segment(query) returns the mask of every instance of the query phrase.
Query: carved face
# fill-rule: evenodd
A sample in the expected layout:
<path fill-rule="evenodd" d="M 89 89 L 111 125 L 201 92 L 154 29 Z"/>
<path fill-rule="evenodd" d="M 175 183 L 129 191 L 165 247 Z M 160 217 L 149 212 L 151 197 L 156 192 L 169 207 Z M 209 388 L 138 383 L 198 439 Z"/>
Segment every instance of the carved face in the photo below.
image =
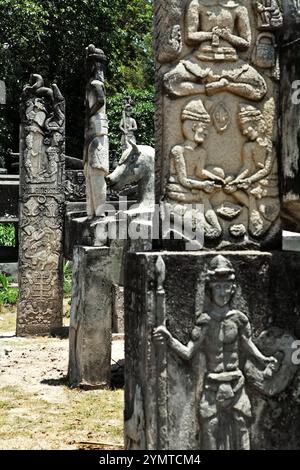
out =
<path fill-rule="evenodd" d="M 243 135 L 247 137 L 250 141 L 254 141 L 260 136 L 264 135 L 266 130 L 266 124 L 263 118 L 258 121 L 255 121 L 247 123 L 242 126 L 242 131 Z"/>
<path fill-rule="evenodd" d="M 212 300 L 217 306 L 222 307 L 226 306 L 230 301 L 234 293 L 235 287 L 233 282 L 229 280 L 227 281 L 221 280 L 223 281 L 211 281 L 209 285 L 210 287 Z"/>
<path fill-rule="evenodd" d="M 185 138 L 196 143 L 198 145 L 203 143 L 208 133 L 207 124 L 200 121 L 198 121 L 186 120 L 183 124 L 183 133 Z"/>

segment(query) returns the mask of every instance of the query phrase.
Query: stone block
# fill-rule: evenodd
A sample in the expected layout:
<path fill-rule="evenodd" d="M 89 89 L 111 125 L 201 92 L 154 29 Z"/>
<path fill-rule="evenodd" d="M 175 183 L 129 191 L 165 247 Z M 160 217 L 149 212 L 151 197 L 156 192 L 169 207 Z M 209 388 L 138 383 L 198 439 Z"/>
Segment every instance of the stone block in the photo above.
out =
<path fill-rule="evenodd" d="M 292 253 L 246 251 L 242 252 L 144 253 L 128 254 L 125 276 L 125 367 L 128 372 L 125 378 L 125 420 L 126 448 L 156 450 L 170 449 L 195 450 L 211 448 L 296 449 L 300 446 L 300 372 L 295 362 L 297 357 L 294 341 L 300 338 L 299 286 L 300 282 L 300 255 Z M 213 270 L 213 274 L 228 275 L 227 286 L 233 285 L 234 295 L 230 294 L 230 313 L 227 320 L 220 323 L 213 308 L 212 285 L 207 283 L 208 276 L 212 276 L 212 259 L 221 254 L 225 255 L 227 266 Z M 162 323 L 173 337 L 161 343 L 154 340 L 153 331 Z M 252 336 L 253 341 L 264 356 L 264 366 L 244 346 Z M 185 355 L 190 340 L 196 345 L 194 353 L 189 360 Z M 166 273 L 157 269 L 157 261 L 161 255 Z M 174 342 L 181 343 L 181 356 L 175 349 Z M 197 350 L 197 341 L 204 339 L 202 347 Z M 229 438 L 224 444 L 224 436 Z M 215 321 L 215 328 L 210 327 Z M 232 376 L 239 373 L 239 378 Z"/>
<path fill-rule="evenodd" d="M 109 275 L 109 249 L 105 247 L 94 248 L 90 247 L 76 247 L 74 251 L 72 303 L 71 308 L 70 331 L 69 370 L 68 376 L 70 386 L 86 389 L 107 387 L 110 383 L 111 363 L 112 307 L 111 283 Z"/>

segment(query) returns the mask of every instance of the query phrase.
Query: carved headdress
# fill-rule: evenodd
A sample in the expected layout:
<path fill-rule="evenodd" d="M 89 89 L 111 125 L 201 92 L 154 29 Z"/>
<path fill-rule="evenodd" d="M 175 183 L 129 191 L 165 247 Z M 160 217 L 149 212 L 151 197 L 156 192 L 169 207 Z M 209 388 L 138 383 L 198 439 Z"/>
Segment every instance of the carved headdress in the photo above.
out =
<path fill-rule="evenodd" d="M 263 119 L 264 119 L 263 115 L 259 109 L 251 105 L 246 104 L 242 104 L 240 105 L 239 118 L 240 124 L 242 125 L 248 122 L 253 122 L 257 121 L 257 122 Z"/>
<path fill-rule="evenodd" d="M 86 48 L 86 57 L 87 61 L 93 61 L 91 62 L 99 61 L 105 63 L 106 63 L 107 59 L 102 49 L 96 48 L 95 45 L 91 44 Z"/>
<path fill-rule="evenodd" d="M 235 271 L 231 262 L 227 259 L 221 255 L 218 255 L 212 259 L 209 265 L 207 273 L 207 280 L 212 281 L 235 281 Z"/>
<path fill-rule="evenodd" d="M 206 110 L 201 99 L 192 99 L 185 107 L 182 112 L 182 113 L 181 117 L 182 121 L 187 120 L 200 121 L 204 123 L 208 123 L 212 122 L 210 116 Z"/>

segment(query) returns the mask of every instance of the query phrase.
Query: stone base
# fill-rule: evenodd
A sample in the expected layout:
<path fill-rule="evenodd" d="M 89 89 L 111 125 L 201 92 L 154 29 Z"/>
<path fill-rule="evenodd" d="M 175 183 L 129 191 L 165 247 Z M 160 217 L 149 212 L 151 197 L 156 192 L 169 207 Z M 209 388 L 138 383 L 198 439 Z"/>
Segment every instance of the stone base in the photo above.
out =
<path fill-rule="evenodd" d="M 110 261 L 109 248 L 77 247 L 74 249 L 73 270 L 73 286 L 71 312 L 70 331 L 69 372 L 68 370 L 69 383 L 71 387 L 79 387 L 85 389 L 102 388 L 110 386 L 111 361 L 112 317 L 112 312 L 110 270 Z"/>
<path fill-rule="evenodd" d="M 266 356 L 275 356 L 278 361 L 276 372 L 268 377 L 255 361 L 246 357 L 245 352 L 239 353 L 239 367 L 245 379 L 245 392 L 251 403 L 251 413 L 237 404 L 236 415 L 242 417 L 248 413 L 247 423 L 250 436 L 251 449 L 300 449 L 300 370 L 292 360 L 294 340 L 300 337 L 300 308 L 299 296 L 300 274 L 300 255 L 293 253 L 244 251 L 246 252 L 218 252 L 148 253 L 128 254 L 125 275 L 125 368 L 127 372 L 125 378 L 125 423 L 126 449 L 158 450 L 163 449 L 202 450 L 206 448 L 199 411 L 205 383 L 207 352 L 197 352 L 191 360 L 183 360 L 167 346 L 162 350 L 153 339 L 153 331 L 160 323 L 162 299 L 155 291 L 160 282 L 155 267 L 159 254 L 163 258 L 166 268 L 166 278 L 164 283 L 166 308 L 165 313 L 166 325 L 173 337 L 185 345 L 190 341 L 198 314 L 211 311 L 207 295 L 205 279 L 209 262 L 216 254 L 221 254 L 231 261 L 235 270 L 237 290 L 230 307 L 247 315 L 252 328 L 254 342 Z M 231 329 L 227 333 L 242 334 Z"/>

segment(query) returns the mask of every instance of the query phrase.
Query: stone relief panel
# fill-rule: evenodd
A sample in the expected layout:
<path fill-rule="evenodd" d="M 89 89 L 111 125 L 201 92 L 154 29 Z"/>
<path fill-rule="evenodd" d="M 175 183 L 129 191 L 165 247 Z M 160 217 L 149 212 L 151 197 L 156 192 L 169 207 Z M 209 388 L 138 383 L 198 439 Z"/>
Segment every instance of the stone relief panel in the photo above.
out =
<path fill-rule="evenodd" d="M 128 335 L 126 347 L 126 367 L 132 367 L 132 373 L 126 380 L 126 419 L 128 426 L 128 448 L 165 450 L 176 449 L 272 449 L 297 448 L 299 439 L 299 366 L 292 357 L 295 352 L 295 340 L 300 337 L 295 328 L 298 319 L 297 294 L 294 289 L 299 281 L 298 262 L 293 263 L 293 294 L 290 302 L 284 297 L 287 286 L 283 274 L 294 256 L 286 257 L 251 251 L 202 253 L 191 255 L 185 253 L 160 253 L 130 255 L 127 270 L 132 274 L 125 287 L 126 331 Z M 271 282 L 275 292 L 273 299 L 265 295 Z M 174 272 L 181 272 L 181 277 L 174 276 Z M 191 291 L 195 295 L 185 295 Z"/>
<path fill-rule="evenodd" d="M 49 88 L 45 87 L 42 77 L 38 75 L 33 75 L 30 80 L 30 84 L 25 86 L 22 96 L 21 105 L 20 182 L 20 221 L 19 228 L 20 250 L 19 258 L 20 268 L 20 300 L 18 308 L 17 335 L 50 333 L 51 328 L 62 326 L 62 245 L 65 195 L 64 194 L 64 176 L 65 158 L 64 154 L 65 124 L 65 106 L 63 97 L 56 84 Z"/>
<path fill-rule="evenodd" d="M 67 201 L 74 202 L 82 202 L 86 201 L 86 182 L 84 172 L 79 170 L 66 170 L 65 175 L 65 196 Z"/>
<path fill-rule="evenodd" d="M 277 136 L 276 111 L 278 92 L 278 64 L 276 36 L 282 25 L 282 14 L 276 1 L 242 2 L 215 0 L 192 0 L 180 2 L 177 9 L 177 22 L 180 14 L 180 25 L 182 44 L 179 57 L 163 61 L 157 55 L 157 90 L 162 109 L 157 116 L 158 139 L 157 166 L 157 184 L 159 195 L 175 218 L 178 204 L 203 204 L 202 222 L 207 246 L 223 248 L 238 244 L 242 247 L 256 246 L 274 243 L 279 233 L 279 217 L 280 207 L 278 189 L 276 143 Z M 157 34 L 157 54 L 161 46 L 161 36 Z M 161 3 L 157 0 L 157 7 L 162 16 L 163 10 L 158 8 Z"/>

